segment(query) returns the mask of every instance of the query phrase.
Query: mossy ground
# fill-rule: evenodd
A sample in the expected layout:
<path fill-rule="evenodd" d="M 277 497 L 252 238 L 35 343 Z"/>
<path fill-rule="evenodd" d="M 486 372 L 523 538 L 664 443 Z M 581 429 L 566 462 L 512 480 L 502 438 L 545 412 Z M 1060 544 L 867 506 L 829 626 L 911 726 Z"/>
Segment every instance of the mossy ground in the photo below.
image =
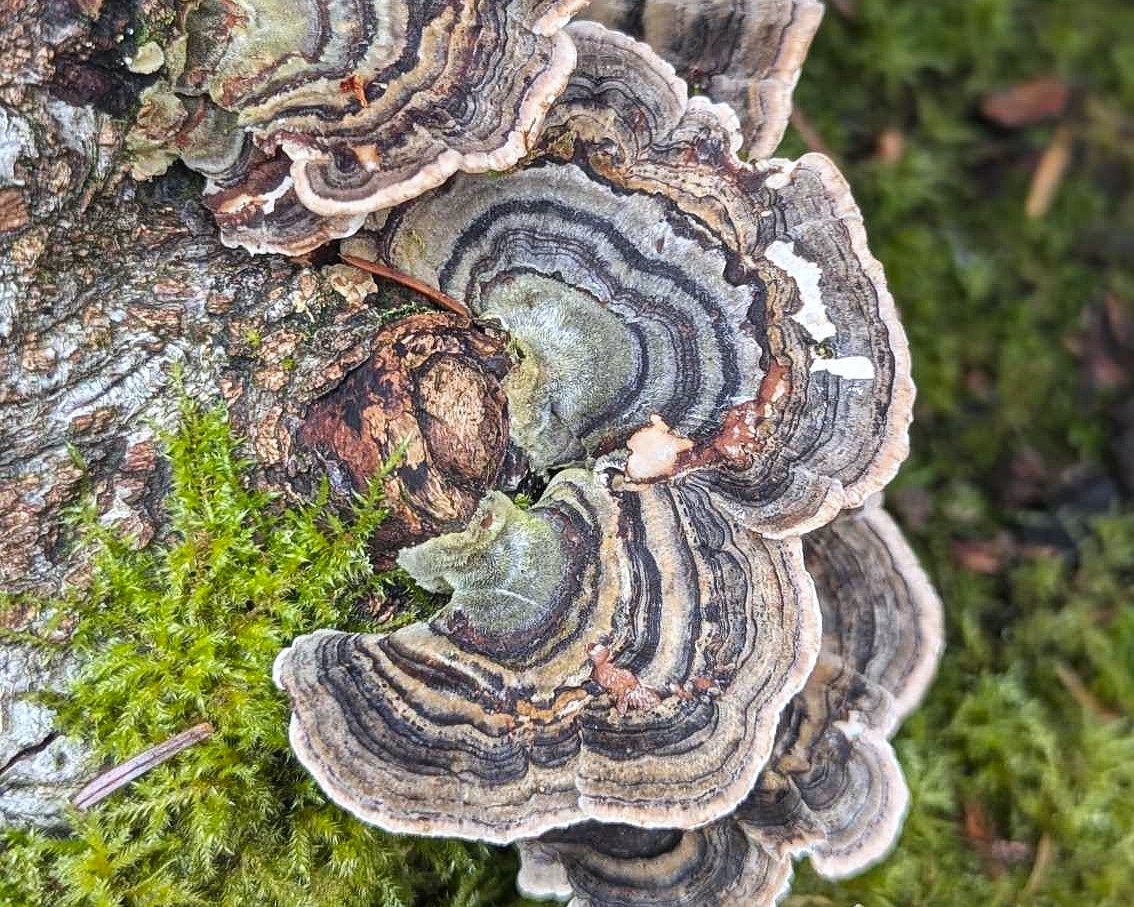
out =
<path fill-rule="evenodd" d="M 861 205 L 873 249 L 883 262 L 911 341 L 919 397 L 910 459 L 887 496 L 940 588 L 948 614 L 948 648 L 930 697 L 899 733 L 897 747 L 913 792 L 913 806 L 896 851 L 874 871 L 842 884 L 824 883 L 802 866 L 789 905 L 1127 905 L 1134 899 L 1134 519 L 1130 481 L 1119 466 L 1119 403 L 1134 394 L 1134 374 L 1098 380 L 1098 339 L 1085 330 L 1106 299 L 1129 316 L 1134 298 L 1131 120 L 1134 103 L 1134 45 L 1117 37 L 1134 33 L 1134 6 L 1121 1 L 949 0 L 934 3 L 860 0 L 853 18 L 829 8 L 796 94 L 800 110 L 839 160 Z M 1067 121 L 1075 138 L 1072 162 L 1047 214 L 1034 220 L 1023 214 L 1031 176 L 1056 127 L 1051 122 L 1007 131 L 983 120 L 978 107 L 987 93 L 1046 73 L 1060 76 L 1073 90 Z M 877 147 L 887 129 L 902 137 L 901 153 L 886 160 Z M 799 132 L 791 132 L 785 154 L 805 150 Z"/>
<path fill-rule="evenodd" d="M 200 410 L 185 402 L 179 431 L 166 440 L 171 476 L 168 538 L 138 552 L 90 519 L 79 518 L 78 536 L 93 549 L 93 585 L 81 598 L 60 604 L 56 612 L 78 618 L 71 641 L 87 661 L 70 694 L 56 699 L 62 728 L 93 743 L 98 754 L 116 764 L 204 720 L 213 723 L 215 733 L 87 812 L 72 814 L 73 835 L 9 832 L 0 841 L 0 904 L 4 907 L 393 907 L 436 903 L 473 906 L 512 896 L 512 871 L 491 848 L 450 841 L 397 838 L 362 824 L 329 803 L 287 750 L 287 701 L 270 683 L 273 658 L 296 635 L 323 626 L 391 627 L 414 618 L 420 604 L 406 598 L 395 621 L 380 625 L 368 616 L 397 576 L 376 574 L 369 565 L 365 540 L 385 515 L 380 499 L 359 499 L 349 519 L 330 516 L 324 497 L 302 507 L 285 507 L 252 486 L 223 412 Z"/>
<path fill-rule="evenodd" d="M 950 641 L 936 686 L 896 740 L 914 798 L 898 849 L 874 871 L 840 884 L 824 882 L 802 865 L 789 905 L 827 905 L 1127 905 L 1134 896 L 1134 510 L 1118 443 L 1122 399 L 1134 393 L 1134 375 L 1100 371 L 1096 339 L 1085 329 L 1106 301 L 1129 312 L 1134 279 L 1122 266 L 1134 248 L 1130 109 L 1134 109 L 1134 44 L 1134 8 L 1125 0 L 858 0 L 853 17 L 830 8 L 797 93 L 799 108 L 844 167 L 905 318 L 920 392 L 911 458 L 888 497 L 943 593 Z M 74 839 L 15 836 L 0 858 L 0 905 L 440 905 L 510 905 L 514 859 L 507 851 L 385 837 L 327 805 L 285 750 L 285 706 L 265 675 L 276 650 L 298 631 L 351 619 L 360 593 L 381 581 L 367 570 L 358 535 L 307 510 L 278 513 L 245 488 L 221 419 L 190 413 L 192 432 L 174 444 L 174 544 L 138 556 L 107 540 L 104 569 L 79 637 L 103 653 L 66 714 L 96 734 L 105 754 L 120 759 L 204 717 L 214 721 L 218 733 L 80 819 Z M 1049 123 L 1006 131 L 981 119 L 978 104 L 988 92 L 1048 72 L 1072 85 L 1073 161 L 1046 216 L 1026 219 L 1023 206 L 1033 170 L 1055 127 Z M 880 138 L 900 136 L 900 153 L 877 154 Z M 800 154 L 804 141 L 793 131 L 782 153 Z M 378 519 L 379 501 L 359 505 L 364 519 Z"/>

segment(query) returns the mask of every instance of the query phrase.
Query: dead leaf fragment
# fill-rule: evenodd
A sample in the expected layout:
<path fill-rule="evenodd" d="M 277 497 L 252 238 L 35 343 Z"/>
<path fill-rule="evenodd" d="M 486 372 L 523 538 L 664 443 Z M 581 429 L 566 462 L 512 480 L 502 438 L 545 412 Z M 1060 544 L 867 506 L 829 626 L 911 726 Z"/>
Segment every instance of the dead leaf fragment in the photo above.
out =
<path fill-rule="evenodd" d="M 1019 128 L 1058 118 L 1066 109 L 1070 95 L 1069 87 L 1056 76 L 1046 75 L 1020 83 L 986 96 L 981 102 L 981 113 L 987 119 L 999 125 L 1010 128 Z"/>

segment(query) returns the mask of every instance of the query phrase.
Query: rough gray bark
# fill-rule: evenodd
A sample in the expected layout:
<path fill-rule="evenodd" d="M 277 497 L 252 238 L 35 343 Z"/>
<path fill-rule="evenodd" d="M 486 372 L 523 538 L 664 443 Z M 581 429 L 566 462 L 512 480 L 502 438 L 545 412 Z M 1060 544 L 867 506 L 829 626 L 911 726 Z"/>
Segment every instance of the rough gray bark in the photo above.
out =
<path fill-rule="evenodd" d="M 140 186 L 122 174 L 121 139 L 126 123 L 92 107 L 60 100 L 50 85 L 20 83 L 4 71 L 0 180 L 9 216 L 0 238 L 0 587 L 10 591 L 55 589 L 72 568 L 59 515 L 88 486 L 105 517 L 147 542 L 160 519 L 155 429 L 171 425 L 177 409 L 172 376 L 179 369 L 190 397 L 225 400 L 264 472 L 274 476 L 301 471 L 292 443 L 302 410 L 369 354 L 369 339 L 381 320 L 371 279 L 339 266 L 320 267 L 272 256 L 253 257 L 221 246 L 214 223 L 197 201 L 199 185 L 183 173 Z M 42 39 L 47 18 L 32 22 L 20 45 Z"/>
<path fill-rule="evenodd" d="M 50 595 L 83 578 L 83 563 L 68 537 L 63 512 L 85 494 L 92 494 L 102 519 L 146 542 L 160 531 L 163 479 L 155 434 L 177 418 L 176 370 L 191 398 L 226 401 L 266 480 L 302 474 L 305 464 L 292 445 L 305 406 L 370 355 L 370 339 L 382 318 L 372 280 L 340 266 L 320 267 L 276 257 L 253 257 L 221 246 L 215 225 L 199 203 L 200 185 L 183 172 L 143 186 L 124 176 L 123 139 L 134 99 L 146 80 L 129 74 L 122 61 L 134 46 L 127 29 L 168 20 L 170 0 L 0 0 L 0 364 L 0 592 Z M 0 818 L 47 821 L 57 814 L 50 791 L 69 792 L 79 760 L 69 749 L 59 771 L 48 771 L 66 742 L 53 737 L 48 713 L 28 703 L 28 691 L 60 683 L 68 669 L 65 657 L 48 663 L 22 646 L 0 645 L 0 791 L 23 779 L 26 797 L 14 805 L 0 798 Z M 8 607 L 2 624 L 8 631 L 30 629 L 29 617 Z"/>
<path fill-rule="evenodd" d="M 35 700 L 35 693 L 46 690 L 57 691 L 69 681 L 75 667 L 74 661 L 50 650 L 23 646 L 2 645 L 0 649 L 0 828 L 9 825 L 54 825 L 62 821 L 66 799 L 76 792 L 95 767 L 81 743 L 62 736 L 55 727 L 53 711 Z"/>

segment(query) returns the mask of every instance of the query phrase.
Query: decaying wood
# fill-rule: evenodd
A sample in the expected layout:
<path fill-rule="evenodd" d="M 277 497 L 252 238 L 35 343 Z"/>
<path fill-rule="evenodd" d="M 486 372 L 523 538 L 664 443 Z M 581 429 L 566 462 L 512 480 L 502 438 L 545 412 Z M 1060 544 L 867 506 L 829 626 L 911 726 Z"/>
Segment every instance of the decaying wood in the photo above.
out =
<path fill-rule="evenodd" d="M 45 228 L 42 242 L 18 277 L 23 279 L 0 361 L 4 390 L 0 408 L 0 578 L 7 589 L 52 588 L 69 569 L 60 512 L 90 486 L 102 514 L 145 542 L 155 533 L 162 488 L 154 430 L 174 425 L 177 409 L 174 375 L 180 369 L 185 390 L 198 400 L 225 399 L 237 431 L 246 437 L 264 476 L 292 476 L 306 468 L 293 439 L 306 406 L 367 357 L 382 314 L 365 300 L 336 294 L 321 270 L 275 258 L 256 258 L 221 247 L 209 218 L 192 201 L 162 204 L 126 181 L 108 195 L 94 199 L 79 222 Z"/>
<path fill-rule="evenodd" d="M 386 325 L 374 338 L 375 353 L 332 391 L 309 407 L 297 439 L 321 463 L 332 489 L 343 497 L 364 493 L 386 463 L 390 465 L 381 480 L 389 515 L 370 540 L 375 564 L 390 566 L 398 549 L 439 534 L 463 529 L 485 493 L 496 487 L 504 469 L 509 437 L 506 400 L 501 381 L 511 366 L 504 333 L 487 328 L 471 328 L 467 318 L 446 313 L 418 313 Z"/>

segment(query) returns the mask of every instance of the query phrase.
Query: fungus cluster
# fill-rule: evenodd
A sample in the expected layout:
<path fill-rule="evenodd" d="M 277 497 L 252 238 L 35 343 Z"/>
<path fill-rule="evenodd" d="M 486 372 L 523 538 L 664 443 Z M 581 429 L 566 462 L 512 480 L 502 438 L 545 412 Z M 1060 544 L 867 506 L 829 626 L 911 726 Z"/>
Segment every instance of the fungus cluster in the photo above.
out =
<path fill-rule="evenodd" d="M 369 214 L 414 197 L 458 173 L 509 169 L 528 151 L 550 103 L 561 92 L 574 65 L 574 47 L 561 29 L 585 0 L 192 0 L 182 8 L 178 35 L 165 51 L 163 78 L 145 92 L 138 122 L 129 140 L 136 157 L 135 176 L 158 174 L 176 157 L 207 178 L 205 201 L 216 215 L 224 242 L 258 252 L 302 253 L 357 231 Z"/>
<path fill-rule="evenodd" d="M 905 457 L 913 394 L 905 336 L 846 183 L 826 158 L 763 159 L 783 131 L 791 87 L 822 7 L 810 0 L 697 4 L 656 0 L 599 3 L 593 12 L 651 36 L 687 75 L 700 71 L 718 99 L 745 89 L 744 128 L 730 106 L 697 94 L 646 44 L 593 22 L 564 23 L 579 2 L 318 3 L 311 10 L 340 26 L 305 30 L 278 10 L 203 0 L 185 16 L 186 39 L 169 92 L 152 96 L 181 135 L 180 156 L 210 177 L 207 199 L 229 237 L 255 248 L 309 248 L 359 228 L 369 213 L 374 263 L 460 302 L 470 314 L 415 315 L 382 329 L 371 358 L 308 410 L 298 438 L 325 463 L 332 483 L 357 491 L 378 474 L 393 512 L 374 548 L 449 602 L 431 618 L 383 635 L 324 630 L 298 639 L 276 659 L 275 680 L 291 699 L 291 746 L 331 798 L 363 819 L 393 831 L 519 844 L 523 860 L 519 886 L 531 896 L 573 898 L 573 905 L 766 905 L 783 894 L 795 856 L 808 855 L 819 873 L 845 876 L 879 859 L 895 839 L 908 797 L 888 736 L 926 689 L 941 646 L 939 601 L 877 497 Z M 530 508 L 511 497 L 521 481 L 544 490 Z M 730 41 L 710 67 L 715 35 L 731 28 Z"/>
<path fill-rule="evenodd" d="M 781 140 L 791 114 L 791 97 L 809 48 L 825 10 L 818 0 L 615 0 L 593 0 L 582 15 L 644 41 L 675 67 L 679 77 L 706 93 L 712 100 L 729 104 L 740 118 L 748 154 L 757 160 L 772 156 Z"/>
<path fill-rule="evenodd" d="M 522 863 L 518 886 L 530 897 L 575 897 L 571 904 L 647 907 L 654 905 L 760 905 L 776 903 L 789 885 L 792 854 L 807 853 L 816 872 L 833 879 L 852 874 L 881 859 L 894 841 L 909 797 L 889 736 L 923 694 L 931 678 L 942 635 L 940 605 L 928 581 L 894 523 L 875 500 L 861 510 L 850 512 L 804 538 L 805 563 L 814 580 L 822 613 L 823 639 L 819 657 L 806 683 L 782 713 L 773 751 L 750 793 L 731 814 L 699 828 L 662 830 L 586 823 L 519 843 Z"/>

